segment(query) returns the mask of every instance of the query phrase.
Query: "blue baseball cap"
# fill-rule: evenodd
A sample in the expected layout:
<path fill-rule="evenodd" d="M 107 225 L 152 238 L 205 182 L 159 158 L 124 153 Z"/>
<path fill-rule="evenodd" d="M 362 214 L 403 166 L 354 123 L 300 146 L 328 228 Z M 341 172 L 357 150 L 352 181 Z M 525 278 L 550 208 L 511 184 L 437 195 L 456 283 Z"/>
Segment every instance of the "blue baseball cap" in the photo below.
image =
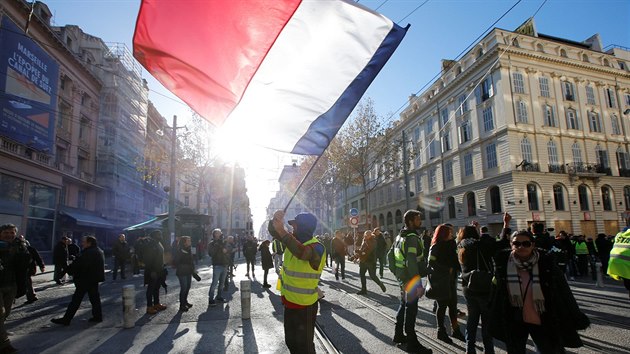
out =
<path fill-rule="evenodd" d="M 317 224 L 317 219 L 313 214 L 304 212 L 305 213 L 300 213 L 292 220 L 288 220 L 288 224 L 292 226 L 297 226 L 298 232 L 301 234 L 308 234 L 312 235 L 316 228 Z"/>

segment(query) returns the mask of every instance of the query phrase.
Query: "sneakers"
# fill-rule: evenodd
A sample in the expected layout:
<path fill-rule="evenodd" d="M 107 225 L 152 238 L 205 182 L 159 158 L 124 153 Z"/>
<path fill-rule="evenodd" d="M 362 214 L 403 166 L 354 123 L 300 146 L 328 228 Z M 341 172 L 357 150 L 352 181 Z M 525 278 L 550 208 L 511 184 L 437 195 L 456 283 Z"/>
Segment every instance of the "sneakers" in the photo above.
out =
<path fill-rule="evenodd" d="M 271 285 L 267 283 L 266 283 L 262 285 L 264 286 L 262 287 L 267 288 L 271 288 Z"/>
<path fill-rule="evenodd" d="M 367 291 L 365 290 L 361 290 L 357 292 L 357 295 L 366 295 L 367 293 Z"/>
<path fill-rule="evenodd" d="M 436 338 L 448 344 L 453 344 L 453 342 L 452 340 L 445 331 L 439 330 Z"/>
<path fill-rule="evenodd" d="M 157 313 L 159 311 L 153 306 L 148 306 L 146 310 L 146 314 L 152 315 Z"/>
<path fill-rule="evenodd" d="M 167 309 L 167 306 L 162 304 L 156 304 L 158 305 L 154 305 L 154 308 L 158 311 L 162 311 Z"/>
<path fill-rule="evenodd" d="M 193 307 L 193 305 L 189 303 L 185 303 L 187 304 L 185 306 L 189 309 Z"/>
<path fill-rule="evenodd" d="M 209 302 L 209 306 L 213 307 L 216 306 L 216 301 L 212 299 L 210 299 Z"/>
<path fill-rule="evenodd" d="M 407 337 L 404 335 L 400 334 L 393 336 L 392 342 L 396 344 L 402 344 L 407 342 Z"/>
<path fill-rule="evenodd" d="M 50 320 L 52 321 L 50 322 L 57 324 L 67 326 L 70 324 L 70 321 L 67 320 L 63 318 L 54 318 Z"/>
<path fill-rule="evenodd" d="M 244 276 L 249 277 L 249 273 L 245 273 L 247 274 Z"/>
<path fill-rule="evenodd" d="M 36 297 L 33 298 L 29 299 L 25 302 L 25 304 L 29 304 L 33 303 L 39 299 Z"/>

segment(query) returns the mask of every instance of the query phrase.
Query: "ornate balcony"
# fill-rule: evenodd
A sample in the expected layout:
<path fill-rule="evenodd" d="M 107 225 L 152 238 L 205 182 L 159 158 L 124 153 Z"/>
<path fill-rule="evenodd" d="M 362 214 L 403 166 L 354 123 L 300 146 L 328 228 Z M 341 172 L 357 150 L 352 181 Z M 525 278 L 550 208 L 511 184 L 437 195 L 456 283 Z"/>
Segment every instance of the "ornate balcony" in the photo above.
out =
<path fill-rule="evenodd" d="M 599 177 L 605 174 L 611 174 L 611 169 L 608 167 L 604 167 L 598 164 L 582 163 L 574 163 L 576 162 L 566 164 L 568 174 L 577 176 L 582 177 Z"/>
<path fill-rule="evenodd" d="M 565 165 L 550 164 L 548 165 L 549 171 L 550 173 L 554 173 L 565 174 L 567 170 L 566 171 Z"/>
<path fill-rule="evenodd" d="M 520 163 L 516 165 L 516 169 L 521 169 L 521 171 L 528 172 L 540 172 L 540 168 L 539 163 L 533 163 L 526 160 L 524 160 Z"/>

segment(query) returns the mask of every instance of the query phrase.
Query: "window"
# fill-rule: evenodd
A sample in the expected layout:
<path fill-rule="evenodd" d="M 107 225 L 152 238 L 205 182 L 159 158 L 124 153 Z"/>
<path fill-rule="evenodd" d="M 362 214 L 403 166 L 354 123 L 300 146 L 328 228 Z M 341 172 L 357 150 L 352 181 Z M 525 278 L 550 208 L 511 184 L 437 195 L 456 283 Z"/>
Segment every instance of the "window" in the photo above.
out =
<path fill-rule="evenodd" d="M 536 45 L 536 50 L 539 52 L 545 53 L 543 52 L 545 52 L 544 49 L 543 45 L 539 43 L 539 44 Z"/>
<path fill-rule="evenodd" d="M 491 187 L 489 192 L 490 196 L 491 207 L 491 211 L 493 214 L 500 213 L 502 212 L 502 208 L 501 201 L 500 191 L 499 187 L 495 186 Z"/>
<path fill-rule="evenodd" d="M 481 86 L 482 100 L 484 101 L 488 99 L 493 96 L 494 92 L 493 91 L 493 86 L 492 82 L 491 77 L 487 77 L 482 83 Z"/>
<path fill-rule="evenodd" d="M 597 145 L 595 149 L 596 157 L 596 161 L 598 165 L 602 168 L 609 168 L 609 163 L 607 151 L 604 149 L 602 149 L 600 145 Z"/>
<path fill-rule="evenodd" d="M 464 156 L 464 172 L 465 176 L 471 176 L 473 173 L 473 167 L 472 154 L 469 153 Z"/>
<path fill-rule="evenodd" d="M 554 200 L 555 210 L 560 211 L 566 210 L 565 209 L 564 194 L 564 190 L 562 186 L 562 185 L 557 184 L 553 186 L 553 190 Z"/>
<path fill-rule="evenodd" d="M 617 108 L 615 94 L 615 90 L 610 88 L 605 89 L 606 93 L 607 104 L 609 108 Z"/>
<path fill-rule="evenodd" d="M 433 132 L 433 124 L 434 126 L 433 118 L 428 118 L 425 124 L 425 136 L 427 136 L 431 133 Z"/>
<path fill-rule="evenodd" d="M 546 105 L 543 106 L 544 122 L 545 126 L 552 127 L 558 127 L 555 115 L 555 108 L 552 106 L 546 104 Z"/>
<path fill-rule="evenodd" d="M 185 196 L 184 199 L 184 204 L 185 206 L 189 206 L 190 200 L 189 196 Z"/>
<path fill-rule="evenodd" d="M 579 122 L 577 116 L 577 112 L 573 109 L 567 109 L 566 112 L 567 128 L 570 129 L 579 130 Z"/>
<path fill-rule="evenodd" d="M 593 132 L 597 132 L 601 133 L 602 131 L 602 126 L 599 114 L 597 112 L 591 111 L 589 113 L 588 111 L 589 123 L 590 131 Z"/>
<path fill-rule="evenodd" d="M 463 121 L 460 127 L 460 144 L 462 144 L 472 140 L 472 129 L 471 125 L 469 121 Z"/>
<path fill-rule="evenodd" d="M 625 62 L 621 61 L 618 61 L 619 67 L 620 69 L 625 70 L 626 70 L 626 67 Z"/>
<path fill-rule="evenodd" d="M 442 151 L 445 152 L 450 151 L 452 147 L 451 146 L 450 132 L 447 131 L 446 133 L 445 131 L 442 137 Z"/>
<path fill-rule="evenodd" d="M 524 82 L 522 73 L 514 72 L 512 76 L 513 76 L 513 80 L 514 90 L 515 93 L 521 93 L 521 94 L 525 93 Z"/>
<path fill-rule="evenodd" d="M 625 185 L 624 190 L 625 208 L 626 210 L 630 210 L 630 186 L 626 186 Z"/>
<path fill-rule="evenodd" d="M 560 56 L 563 57 L 567 58 L 568 57 L 567 53 L 565 49 L 561 49 L 560 52 Z"/>
<path fill-rule="evenodd" d="M 494 125 L 492 111 L 492 107 L 490 106 L 484 109 L 482 114 L 483 116 L 484 129 L 486 132 L 491 131 L 494 129 Z"/>
<path fill-rule="evenodd" d="M 415 182 L 416 192 L 421 192 L 423 191 L 422 184 L 422 176 L 420 172 L 419 172 L 415 174 Z"/>
<path fill-rule="evenodd" d="M 578 196 L 580 208 L 581 211 L 589 211 L 590 209 L 589 199 L 588 194 L 588 188 L 584 185 L 580 185 L 578 188 Z"/>
<path fill-rule="evenodd" d="M 602 203 L 604 211 L 612 211 L 613 209 L 612 194 L 610 188 L 606 186 L 601 187 L 602 199 Z"/>
<path fill-rule="evenodd" d="M 564 99 L 568 101 L 575 101 L 574 90 L 573 85 L 572 83 L 568 81 L 564 81 L 562 84 L 564 96 Z"/>
<path fill-rule="evenodd" d="M 447 201 L 448 207 L 448 211 L 449 219 L 452 219 L 456 218 L 456 212 L 455 201 L 454 197 L 449 197 Z"/>
<path fill-rule="evenodd" d="M 595 98 L 594 91 L 593 87 L 589 85 L 590 86 L 586 86 L 586 92 L 587 104 L 594 105 L 596 104 Z"/>
<path fill-rule="evenodd" d="M 620 176 L 624 176 L 623 172 L 628 173 L 626 172 L 630 170 L 630 154 L 629 154 L 624 150 L 620 147 L 619 147 L 616 152 L 617 157 L 618 167 L 620 171 Z M 630 174 L 626 174 L 625 177 L 630 177 Z"/>
<path fill-rule="evenodd" d="M 630 106 L 630 94 L 625 94 L 625 103 L 626 101 L 625 105 L 627 106 Z"/>
<path fill-rule="evenodd" d="M 443 127 L 448 122 L 449 118 L 448 110 L 447 108 L 443 108 L 440 113 L 441 118 Z"/>
<path fill-rule="evenodd" d="M 458 101 L 458 106 L 456 112 L 459 117 L 469 110 L 468 105 L 466 98 L 466 94 L 463 94 L 459 96 Z"/>
<path fill-rule="evenodd" d="M 436 156 L 436 142 L 437 141 L 433 140 L 429 142 L 429 147 L 428 158 L 431 159 L 435 158 Z"/>
<path fill-rule="evenodd" d="M 86 207 L 87 193 L 84 191 L 79 191 L 78 194 L 78 198 L 77 207 L 80 209 L 85 209 Z"/>
<path fill-rule="evenodd" d="M 453 180 L 453 163 L 450 159 L 449 161 L 446 161 L 444 165 L 444 178 L 446 183 L 454 181 Z"/>
<path fill-rule="evenodd" d="M 476 201 L 475 196 L 473 192 L 469 192 L 466 196 L 467 208 L 467 216 L 476 216 Z"/>
<path fill-rule="evenodd" d="M 429 187 L 430 189 L 434 189 L 437 185 L 436 169 L 435 168 L 431 168 L 428 172 L 428 177 Z"/>
<path fill-rule="evenodd" d="M 525 138 L 521 141 L 521 145 L 522 159 L 525 161 L 529 162 L 533 162 L 533 158 L 531 145 L 530 141 L 526 138 Z"/>
<path fill-rule="evenodd" d="M 517 122 L 520 123 L 528 123 L 527 106 L 525 102 L 523 101 L 519 101 L 517 105 Z"/>
<path fill-rule="evenodd" d="M 418 141 L 416 145 L 416 149 L 415 164 L 416 167 L 420 167 L 420 166 L 422 163 L 422 153 L 423 145 L 422 141 Z"/>
<path fill-rule="evenodd" d="M 550 141 L 547 143 L 547 147 L 549 158 L 549 164 L 555 166 L 559 164 L 558 158 L 558 154 L 556 145 L 554 141 Z"/>
<path fill-rule="evenodd" d="M 549 82 L 547 77 L 539 77 L 539 79 L 540 95 L 543 97 L 550 97 Z"/>
<path fill-rule="evenodd" d="M 496 152 L 496 143 L 492 143 L 486 146 L 486 154 L 487 168 L 489 169 L 496 168 L 498 165 L 497 157 Z"/>
<path fill-rule="evenodd" d="M 618 117 L 614 114 L 611 114 L 611 120 L 612 134 L 617 135 L 621 135 L 621 132 L 620 125 Z"/>
<path fill-rule="evenodd" d="M 589 57 L 585 54 L 582 55 L 582 60 L 585 62 L 590 62 Z"/>
<path fill-rule="evenodd" d="M 538 190 L 536 185 L 532 183 L 528 184 L 527 185 L 527 192 L 528 204 L 529 210 L 534 211 L 540 210 L 539 209 L 538 194 Z"/>
<path fill-rule="evenodd" d="M 581 149 L 577 142 L 572 145 L 572 153 L 573 161 L 576 165 L 580 165 L 582 162 L 582 158 Z"/>

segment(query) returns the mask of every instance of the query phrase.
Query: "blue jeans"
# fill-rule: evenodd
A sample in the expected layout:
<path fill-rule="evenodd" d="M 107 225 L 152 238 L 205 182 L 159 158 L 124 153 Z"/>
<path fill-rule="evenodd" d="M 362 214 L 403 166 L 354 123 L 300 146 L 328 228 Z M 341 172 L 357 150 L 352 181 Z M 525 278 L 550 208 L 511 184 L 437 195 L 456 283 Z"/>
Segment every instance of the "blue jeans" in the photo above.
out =
<path fill-rule="evenodd" d="M 418 309 L 418 301 L 417 297 L 414 301 L 408 302 L 406 300 L 406 293 L 402 287 L 399 307 L 396 315 L 395 334 L 398 335 L 403 335 L 403 328 L 407 338 L 408 345 L 416 346 L 419 343 L 417 337 L 415 330 L 415 326 Z"/>
<path fill-rule="evenodd" d="M 466 353 L 476 353 L 475 345 L 477 329 L 480 317 L 482 322 L 482 336 L 484 348 L 484 353 L 489 354 L 494 354 L 494 349 L 493 338 L 489 332 L 490 318 L 489 299 L 490 295 L 482 297 L 480 296 L 465 296 L 467 306 L 468 316 L 466 327 L 466 344 L 467 348 Z"/>
<path fill-rule="evenodd" d="M 191 283 L 192 275 L 181 275 L 179 276 L 178 276 L 180 287 L 180 291 L 179 296 L 180 306 L 184 306 L 188 304 L 187 299 L 189 291 L 191 287 Z"/>
<path fill-rule="evenodd" d="M 213 270 L 212 283 L 209 292 L 209 298 L 210 300 L 218 298 L 222 298 L 222 291 L 226 276 L 226 265 L 213 265 Z M 215 290 L 218 286 L 216 298 L 214 296 Z"/>

